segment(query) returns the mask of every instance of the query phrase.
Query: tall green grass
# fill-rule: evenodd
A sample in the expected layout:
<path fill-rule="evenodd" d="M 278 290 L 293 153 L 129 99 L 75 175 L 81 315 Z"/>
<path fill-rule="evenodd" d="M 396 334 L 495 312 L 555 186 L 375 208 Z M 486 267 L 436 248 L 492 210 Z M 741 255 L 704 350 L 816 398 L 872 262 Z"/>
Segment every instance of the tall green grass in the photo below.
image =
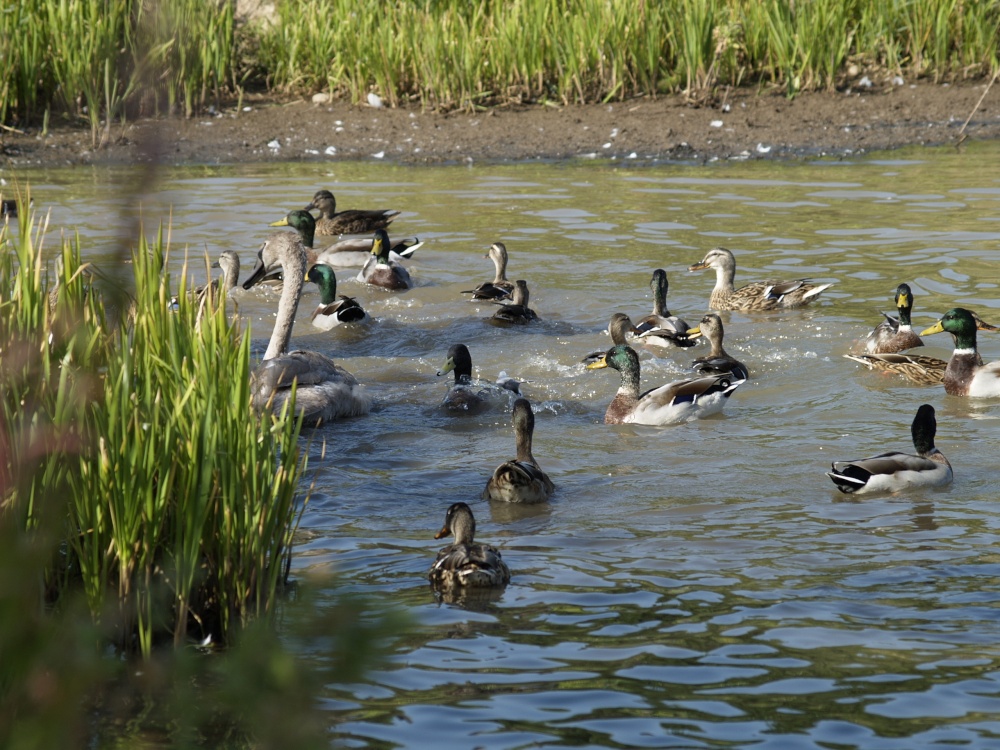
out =
<path fill-rule="evenodd" d="M 523 101 L 591 102 L 678 91 L 699 98 L 719 86 L 751 83 L 783 85 L 789 92 L 838 86 L 849 61 L 869 71 L 939 79 L 989 75 L 997 68 L 1000 37 L 1000 3 L 990 0 L 803 0 L 768 3 L 747 0 L 427 0 L 277 0 L 274 22 L 239 23 L 231 0 L 26 0 L 7 4 L 0 16 L 0 122 L 17 124 L 49 113 L 88 120 L 96 143 L 112 138 L 111 123 L 129 113 L 183 112 L 189 116 L 250 86 L 283 95 L 325 91 L 359 102 L 373 89 L 392 105 L 416 101 L 423 106 L 453 108 Z"/>
<path fill-rule="evenodd" d="M 21 219 L 25 229 L 12 241 L 16 252 L 0 254 L 0 346 L 3 350 L 0 440 L 11 449 L 3 452 L 3 514 L 29 534 L 46 505 L 60 516 L 65 536 L 57 544 L 45 579 L 46 600 L 56 605 L 69 591 L 82 590 L 94 618 L 103 618 L 109 593 L 116 603 L 117 640 L 122 650 L 150 654 L 155 643 L 167 639 L 179 645 L 191 637 L 225 643 L 251 621 L 272 614 L 285 579 L 293 532 L 305 501 L 296 496 L 305 462 L 298 448 L 299 421 L 288 414 L 260 419 L 249 410 L 250 341 L 219 299 L 202 311 L 181 288 L 179 310 L 169 310 L 173 289 L 162 259 L 169 250 L 161 238 L 138 240 L 132 256 L 134 304 L 109 311 L 114 289 L 93 270 L 81 265 L 79 241 L 67 240 L 57 249 L 64 261 L 59 283 L 43 265 L 44 226 Z"/>

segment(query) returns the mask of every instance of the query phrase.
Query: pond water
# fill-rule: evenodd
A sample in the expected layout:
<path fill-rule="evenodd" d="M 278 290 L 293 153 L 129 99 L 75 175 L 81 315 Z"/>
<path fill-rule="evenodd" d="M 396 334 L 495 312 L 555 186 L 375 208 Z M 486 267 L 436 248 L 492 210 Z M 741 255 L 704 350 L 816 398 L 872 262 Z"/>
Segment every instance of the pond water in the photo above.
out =
<path fill-rule="evenodd" d="M 336 589 L 362 592 L 407 610 L 416 626 L 394 645 L 390 662 L 361 685 L 329 686 L 324 696 L 334 741 L 345 746 L 385 748 L 656 747 L 852 748 L 997 747 L 1000 742 L 1000 517 L 997 513 L 1000 400 L 972 401 L 868 372 L 843 357 L 892 307 L 893 290 L 903 280 L 915 290 L 914 325 L 926 328 L 953 305 L 969 306 L 999 325 L 1000 144 L 971 144 L 965 152 L 917 150 L 854 161 L 631 166 L 602 162 L 423 168 L 380 164 L 282 165 L 168 170 L 154 184 L 123 171 L 81 170 L 26 173 L 38 207 L 51 207 L 53 228 L 80 232 L 91 260 L 107 259 L 140 194 L 147 226 L 172 211 L 173 271 L 181 272 L 181 247 L 188 246 L 198 283 L 206 278 L 202 256 L 233 248 L 248 266 L 272 221 L 306 204 L 318 187 L 334 190 L 340 207 L 399 208 L 391 236 L 417 235 L 426 242 L 409 266 L 417 287 L 401 294 L 370 290 L 340 272 L 340 291 L 358 297 L 376 320 L 365 330 L 313 332 L 307 318 L 319 295 L 307 286 L 293 344 L 333 355 L 372 390 L 374 413 L 310 432 L 314 489 L 294 563 L 297 575 L 336 573 Z M 651 270 L 667 269 L 670 310 L 695 324 L 706 310 L 715 275 L 686 269 L 720 243 L 737 254 L 737 284 L 757 279 L 806 277 L 836 284 L 809 308 L 764 315 L 724 313 L 727 349 L 749 366 L 753 378 L 732 396 L 723 415 L 675 427 L 605 426 L 602 417 L 619 384 L 616 371 L 582 369 L 580 357 L 611 344 L 604 330 L 612 313 L 649 314 Z M 492 505 L 478 498 L 493 468 L 515 454 L 507 402 L 480 416 L 448 414 L 437 408 L 449 384 L 436 375 L 452 343 L 468 345 L 477 377 L 492 381 L 501 370 L 520 379 L 536 410 L 535 455 L 558 487 L 552 502 L 532 509 Z M 832 461 L 911 447 L 909 424 L 921 402 L 938 410 L 938 446 L 954 463 L 952 487 L 858 500 L 838 493 L 824 473 Z M 473 506 L 480 539 L 499 546 L 514 576 L 496 600 L 466 607 L 437 601 L 426 582 L 446 508 L 459 499 Z M 508 245 L 510 277 L 527 279 L 540 323 L 502 330 L 484 322 L 493 309 L 459 293 L 493 276 L 486 249 L 496 239 Z M 696 349 L 641 353 L 643 385 L 652 386 L 685 377 Z M 239 300 L 262 354 L 277 298 L 252 292 Z M 985 360 L 1000 359 L 1000 334 L 979 335 Z M 952 340 L 939 334 L 920 352 L 947 359 Z"/>

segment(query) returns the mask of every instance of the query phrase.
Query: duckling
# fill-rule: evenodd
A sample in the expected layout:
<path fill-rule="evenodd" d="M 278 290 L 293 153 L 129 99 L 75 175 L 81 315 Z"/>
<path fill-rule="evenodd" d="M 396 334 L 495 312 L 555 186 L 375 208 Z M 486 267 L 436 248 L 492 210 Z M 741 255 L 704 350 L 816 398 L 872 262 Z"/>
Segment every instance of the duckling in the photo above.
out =
<path fill-rule="evenodd" d="M 515 285 L 506 279 L 506 268 L 508 261 L 508 254 L 503 242 L 494 242 L 485 256 L 492 259 L 495 266 L 495 276 L 492 282 L 484 282 L 472 290 L 463 291 L 462 294 L 473 294 L 472 299 L 498 300 L 510 298 Z"/>
<path fill-rule="evenodd" d="M 953 482 L 953 470 L 947 458 L 935 447 L 936 427 L 935 410 L 930 404 L 923 404 L 918 409 L 911 426 L 911 433 L 916 455 L 893 451 L 862 460 L 833 462 L 831 471 L 826 473 L 841 492 L 859 494 L 882 492 L 896 492 L 909 488 L 942 486 Z"/>
<path fill-rule="evenodd" d="M 482 499 L 518 503 L 532 504 L 548 500 L 555 488 L 548 476 L 542 471 L 532 453 L 532 443 L 534 427 L 534 415 L 528 399 L 518 398 L 513 405 L 513 423 L 516 446 L 516 458 L 499 465 L 489 480 L 482 494 Z"/>
<path fill-rule="evenodd" d="M 621 382 L 618 392 L 606 411 L 605 424 L 633 423 L 657 426 L 681 423 L 709 416 L 721 412 L 730 395 L 746 381 L 726 374 L 672 382 L 640 394 L 640 364 L 636 352 L 628 345 L 617 345 L 609 349 L 600 361 L 588 365 L 588 369 L 614 368 L 621 372 Z"/>
<path fill-rule="evenodd" d="M 523 325 L 538 319 L 537 314 L 528 306 L 529 300 L 529 291 L 525 280 L 516 280 L 513 292 L 512 303 L 503 305 L 494 313 L 490 320 L 498 323 Z"/>
<path fill-rule="evenodd" d="M 436 540 L 450 535 L 454 536 L 454 542 L 440 550 L 429 572 L 428 577 L 432 585 L 445 591 L 467 587 L 476 588 L 492 588 L 505 586 L 510 580 L 511 574 L 499 551 L 489 544 L 474 542 L 476 526 L 473 514 L 469 506 L 463 502 L 455 502 L 448 508 L 443 528 L 434 536 Z"/>
<path fill-rule="evenodd" d="M 613 344 L 618 345 L 627 343 L 627 333 L 636 333 L 637 329 L 628 316 L 622 313 L 613 313 L 607 330 L 611 337 Z M 598 361 L 604 357 L 605 351 L 601 350 L 589 354 L 581 360 L 582 363 L 588 365 Z"/>
<path fill-rule="evenodd" d="M 358 281 L 382 288 L 395 291 L 408 289 L 413 285 L 408 271 L 398 262 L 391 260 L 389 256 L 390 246 L 388 235 L 385 230 L 379 229 L 374 234 L 371 256 L 357 277 Z"/>
<path fill-rule="evenodd" d="M 356 210 L 336 211 L 336 200 L 329 190 L 318 190 L 310 203 L 305 207 L 305 211 L 319 210 L 321 216 L 317 222 L 317 232 L 321 235 L 332 236 L 346 234 L 364 234 L 387 228 L 392 221 L 401 212 L 389 210 Z"/>
<path fill-rule="evenodd" d="M 707 375 L 729 374 L 738 379 L 745 380 L 749 378 L 749 372 L 745 365 L 727 353 L 723 347 L 724 327 L 720 316 L 714 313 L 708 313 L 701 320 L 698 326 L 687 331 L 692 340 L 704 335 L 711 344 L 711 350 L 709 354 L 695 359 L 692 364 L 696 370 Z"/>
<path fill-rule="evenodd" d="M 268 225 L 273 227 L 290 226 L 298 231 L 303 244 L 306 248 L 308 263 L 313 264 L 322 263 L 335 268 L 356 267 L 363 267 L 370 258 L 373 244 L 373 238 L 354 238 L 344 239 L 320 250 L 314 249 L 314 240 L 316 232 L 316 222 L 311 214 L 302 210 L 296 210 L 288 213 L 284 218 Z M 394 243 L 389 252 L 390 260 L 399 263 L 412 257 L 416 251 L 423 243 L 417 238 L 407 238 Z"/>
<path fill-rule="evenodd" d="M 902 283 L 897 286 L 895 294 L 895 303 L 899 314 L 898 318 L 883 313 L 885 320 L 877 326 L 867 337 L 865 343 L 865 353 L 870 354 L 896 353 L 925 345 L 922 340 L 912 329 L 910 315 L 913 302 L 912 292 L 907 284 Z"/>
<path fill-rule="evenodd" d="M 753 282 L 738 289 L 734 289 L 735 259 L 731 251 L 720 246 L 709 251 L 701 262 L 689 266 L 689 271 L 697 271 L 715 267 L 717 275 L 716 285 L 710 297 L 710 308 L 722 310 L 758 311 L 799 307 L 814 301 L 821 292 L 830 287 L 831 283 L 817 285 L 810 283 L 805 279 L 777 282 Z"/>
<path fill-rule="evenodd" d="M 976 340 L 977 324 L 973 313 L 963 307 L 950 310 L 934 325 L 921 332 L 921 337 L 944 331 L 954 334 L 955 348 L 946 368 L 943 381 L 946 392 L 952 395 L 974 397 L 993 397 L 1000 396 L 1000 362 L 982 363 L 978 353 Z"/>
<path fill-rule="evenodd" d="M 655 269 L 650 282 L 654 297 L 653 313 L 636 321 L 636 327 L 640 340 L 645 344 L 664 347 L 669 346 L 691 347 L 696 342 L 688 338 L 687 332 L 691 327 L 683 320 L 670 314 L 666 304 L 668 285 L 666 272 L 662 269 Z"/>
<path fill-rule="evenodd" d="M 308 270 L 307 279 L 317 284 L 321 293 L 321 301 L 312 315 L 311 320 L 313 327 L 322 330 L 330 330 L 335 327 L 347 323 L 355 323 L 368 320 L 368 314 L 354 298 L 342 295 L 338 299 L 336 294 L 337 284 L 335 270 L 326 264 L 315 264 Z"/>
<path fill-rule="evenodd" d="M 486 404 L 486 399 L 483 392 L 473 386 L 472 377 L 472 366 L 471 355 L 466 345 L 462 344 L 455 344 L 450 347 L 444 364 L 436 375 L 441 376 L 454 371 L 454 383 L 445 396 L 441 406 L 449 410 L 469 412 L 474 411 Z"/>

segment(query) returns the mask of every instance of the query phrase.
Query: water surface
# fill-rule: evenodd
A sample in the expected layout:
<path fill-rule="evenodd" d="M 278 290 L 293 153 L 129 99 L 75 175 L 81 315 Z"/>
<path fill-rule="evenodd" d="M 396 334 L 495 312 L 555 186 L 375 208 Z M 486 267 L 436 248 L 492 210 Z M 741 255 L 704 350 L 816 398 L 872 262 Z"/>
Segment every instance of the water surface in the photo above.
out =
<path fill-rule="evenodd" d="M 186 245 L 197 284 L 206 279 L 203 256 L 234 248 L 249 266 L 270 222 L 307 203 L 317 187 L 331 188 L 342 207 L 399 208 L 392 235 L 418 235 L 427 242 L 410 265 L 417 288 L 396 294 L 367 289 L 342 272 L 341 291 L 358 297 L 376 320 L 367 330 L 312 333 L 306 316 L 319 297 L 306 287 L 294 344 L 333 355 L 371 389 L 378 402 L 372 415 L 319 429 L 311 446 L 316 484 L 295 562 L 297 573 L 337 573 L 338 585 L 403 607 L 420 626 L 395 646 L 391 663 L 362 685 L 330 686 L 324 697 L 336 741 L 353 747 L 673 747 L 844 748 L 997 747 L 1000 740 L 998 449 L 1000 401 L 968 401 L 862 370 L 842 356 L 877 323 L 902 280 L 915 290 L 914 324 L 925 328 L 953 305 L 968 306 L 1000 324 L 996 250 L 1000 241 L 1000 145 L 971 144 L 965 152 L 916 150 L 861 161 L 645 166 L 600 163 L 424 168 L 377 164 L 283 165 L 169 170 L 155 186 L 133 184 L 127 172 L 76 169 L 28 174 L 37 205 L 51 208 L 54 228 L 80 231 L 92 260 L 111 262 L 122 214 L 141 213 L 148 228 L 172 211 L 173 273 L 180 274 Z M 737 254 L 737 280 L 807 277 L 836 284 L 810 309 L 767 314 L 724 313 L 727 348 L 753 372 L 721 416 L 677 427 L 604 426 L 603 414 L 617 387 L 617 372 L 583 370 L 579 358 L 611 344 L 603 330 L 616 310 L 638 317 L 651 311 L 650 274 L 660 266 L 670 275 L 669 308 L 694 324 L 705 311 L 715 274 L 685 270 L 718 243 Z M 558 486 L 552 503 L 531 509 L 492 506 L 478 497 L 493 467 L 514 455 L 507 403 L 479 416 L 454 416 L 436 408 L 448 385 L 436 375 L 451 343 L 469 345 L 477 377 L 492 381 L 502 369 L 520 379 L 537 412 L 534 454 Z M 859 500 L 838 494 L 825 474 L 830 461 L 910 448 L 909 423 L 921 402 L 938 409 L 938 446 L 954 463 L 952 488 Z M 478 537 L 499 546 L 514 573 L 500 598 L 471 608 L 440 603 L 425 584 L 446 507 L 459 499 L 470 503 L 478 519 Z M 521 329 L 497 329 L 483 321 L 493 310 L 459 293 L 493 276 L 485 249 L 502 239 L 510 251 L 509 277 L 527 279 L 541 323 Z M 683 377 L 700 349 L 641 354 L 643 383 L 652 386 Z M 254 293 L 238 300 L 261 354 L 272 322 L 276 297 Z M 922 353 L 947 358 L 951 339 L 930 337 Z M 1000 336 L 981 335 L 985 359 L 1000 359 Z"/>

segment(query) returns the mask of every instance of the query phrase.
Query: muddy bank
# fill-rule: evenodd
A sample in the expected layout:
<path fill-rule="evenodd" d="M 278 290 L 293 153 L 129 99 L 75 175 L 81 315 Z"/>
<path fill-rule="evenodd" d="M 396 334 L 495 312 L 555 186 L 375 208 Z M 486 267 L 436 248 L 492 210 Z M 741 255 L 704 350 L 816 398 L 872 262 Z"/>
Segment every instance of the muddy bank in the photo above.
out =
<path fill-rule="evenodd" d="M 317 161 L 382 159 L 402 163 L 449 163 L 577 158 L 704 161 L 713 159 L 839 156 L 909 146 L 957 143 L 963 123 L 972 115 L 964 134 L 972 140 L 1000 138 L 1000 85 L 987 91 L 987 81 L 963 84 L 906 83 L 825 93 L 804 93 L 790 101 L 779 91 L 737 90 L 728 93 L 712 106 L 694 107 L 677 96 L 598 105 L 557 107 L 542 105 L 499 108 L 476 113 L 440 113 L 301 101 L 280 103 L 261 99 L 188 120 L 147 120 L 114 127 L 111 145 L 93 150 L 89 131 L 61 127 L 44 135 L 37 132 L 4 132 L 1 141 L 7 166 L 118 163 L 155 159 L 170 164 L 213 164 L 280 161 Z"/>

